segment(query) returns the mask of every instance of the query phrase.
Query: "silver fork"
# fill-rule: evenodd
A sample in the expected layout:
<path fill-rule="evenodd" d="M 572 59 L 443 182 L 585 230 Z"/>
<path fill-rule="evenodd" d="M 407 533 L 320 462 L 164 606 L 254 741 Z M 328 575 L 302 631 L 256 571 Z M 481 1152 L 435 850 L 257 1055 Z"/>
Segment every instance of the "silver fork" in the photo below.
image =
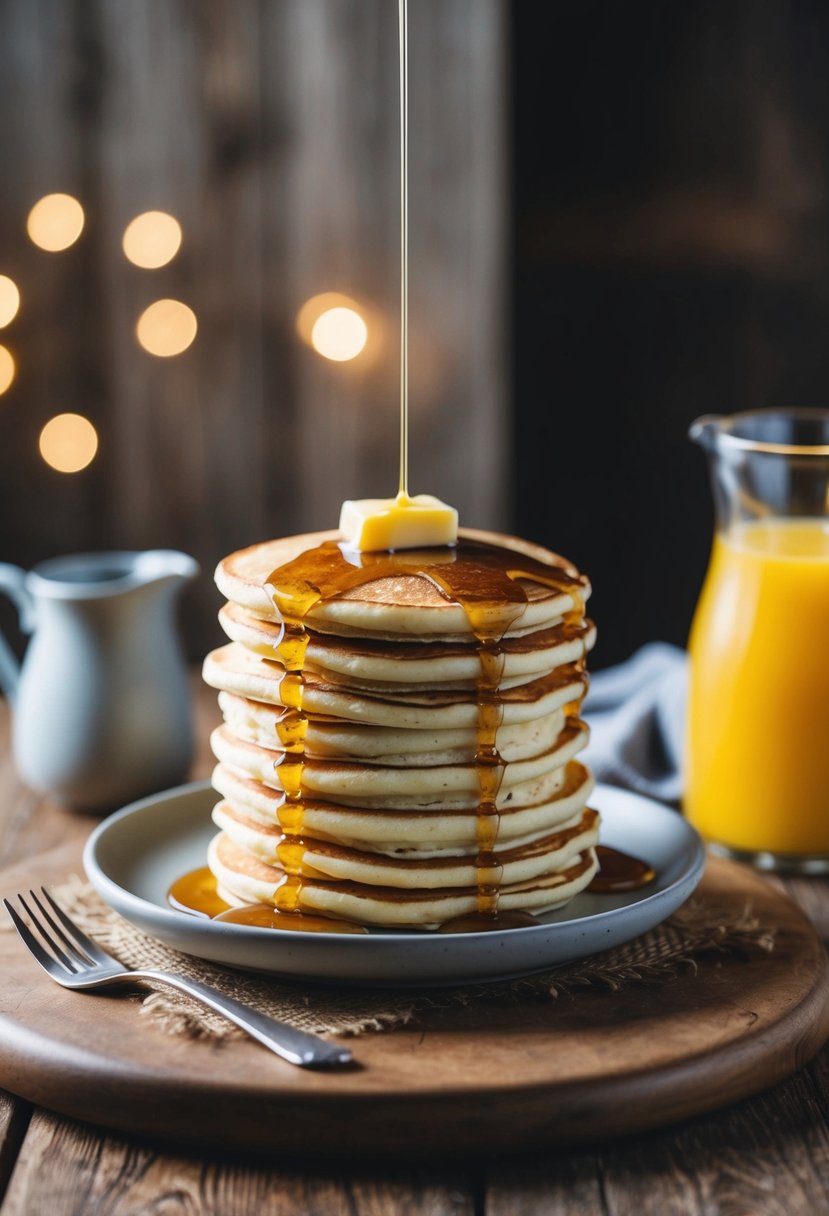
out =
<path fill-rule="evenodd" d="M 46 906 L 34 891 L 30 890 L 29 897 L 37 912 L 33 911 L 21 894 L 17 898 L 28 919 L 38 932 L 48 950 L 36 938 L 18 912 L 6 898 L 3 902 L 20 937 L 35 959 L 56 982 L 68 989 L 85 991 L 144 980 L 158 981 L 184 992 L 227 1018 L 283 1059 L 299 1067 L 335 1067 L 347 1064 L 352 1060 L 352 1052 L 315 1035 L 302 1031 L 259 1013 L 199 982 L 152 969 L 128 969 L 80 930 L 45 889 L 40 887 Z"/>

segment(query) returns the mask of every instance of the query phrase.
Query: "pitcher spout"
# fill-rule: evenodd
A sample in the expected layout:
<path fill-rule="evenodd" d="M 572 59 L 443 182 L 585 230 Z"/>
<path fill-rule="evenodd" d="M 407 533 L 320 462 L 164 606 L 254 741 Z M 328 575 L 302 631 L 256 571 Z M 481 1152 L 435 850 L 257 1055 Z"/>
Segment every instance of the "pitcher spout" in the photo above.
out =
<path fill-rule="evenodd" d="M 690 426 L 689 435 L 706 453 L 713 487 L 718 529 L 723 533 L 762 521 L 799 518 L 825 520 L 829 502 L 829 410 L 802 409 L 742 411 L 730 416 L 705 415 Z"/>
<path fill-rule="evenodd" d="M 723 428 L 723 423 L 728 420 L 722 415 L 704 415 L 693 422 L 689 429 L 689 438 L 700 445 L 706 451 L 711 452 L 716 449 L 717 439 Z"/>
<path fill-rule="evenodd" d="M 180 551 L 159 549 L 146 551 L 137 555 L 134 567 L 134 576 L 137 582 L 145 586 L 164 582 L 181 583 L 191 581 L 199 575 L 200 567 L 194 558 Z"/>

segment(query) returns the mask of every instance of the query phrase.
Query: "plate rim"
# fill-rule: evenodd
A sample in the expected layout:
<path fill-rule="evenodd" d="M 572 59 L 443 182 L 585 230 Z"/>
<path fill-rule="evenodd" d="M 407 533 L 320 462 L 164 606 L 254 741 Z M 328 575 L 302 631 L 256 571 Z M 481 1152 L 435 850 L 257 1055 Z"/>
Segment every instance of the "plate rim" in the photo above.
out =
<path fill-rule="evenodd" d="M 123 822 L 163 803 L 214 791 L 209 780 L 189 782 L 136 800 L 105 818 L 91 833 L 83 848 L 83 864 L 88 880 L 108 905 L 122 915 L 120 908 L 107 895 L 114 894 L 117 900 L 141 914 L 159 917 L 174 930 L 187 932 L 186 925 L 226 938 L 241 935 L 251 941 L 293 944 L 308 943 L 309 934 L 285 929 L 277 936 L 270 929 L 193 918 L 151 901 L 120 885 L 102 868 L 97 855 L 102 841 Z M 607 920 L 615 921 L 633 908 L 640 908 L 670 900 L 680 886 L 688 885 L 689 896 L 701 880 L 706 855 L 703 841 L 691 824 L 678 812 L 657 800 L 619 786 L 597 783 L 592 795 L 599 803 L 605 792 L 658 813 L 675 817 L 677 826 L 686 837 L 676 848 L 677 855 L 689 853 L 678 875 L 667 885 L 644 895 L 633 903 L 559 921 L 504 930 L 501 934 L 485 931 L 454 935 L 468 943 L 492 942 L 507 934 L 512 941 L 519 935 L 523 941 L 552 932 L 561 933 L 582 923 L 601 926 Z M 366 943 L 394 943 L 426 953 L 438 941 L 443 949 L 453 935 L 381 929 L 366 935 L 348 935 L 332 933 L 310 934 L 318 948 L 334 946 L 344 954 L 367 949 Z M 654 928 L 661 921 L 656 921 L 647 928 Z"/>

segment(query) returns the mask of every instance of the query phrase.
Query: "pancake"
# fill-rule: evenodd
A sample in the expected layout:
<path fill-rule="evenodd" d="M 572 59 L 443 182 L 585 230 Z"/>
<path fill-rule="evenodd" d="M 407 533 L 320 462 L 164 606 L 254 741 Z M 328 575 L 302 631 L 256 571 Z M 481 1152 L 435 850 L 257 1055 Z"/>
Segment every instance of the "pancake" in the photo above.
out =
<path fill-rule="evenodd" d="M 396 729 L 332 720 L 318 719 L 309 723 L 305 741 L 305 752 L 308 757 L 349 759 L 394 766 L 411 764 L 434 765 L 473 761 L 477 746 L 477 730 L 472 728 L 430 731 Z M 276 751 L 281 747 L 277 725 L 285 709 L 221 691 L 218 698 L 225 722 L 238 738 Z M 531 722 L 500 726 L 498 733 L 498 749 L 501 756 L 507 762 L 538 754 L 552 746 L 563 729 L 566 715 L 559 708 Z"/>
<path fill-rule="evenodd" d="M 478 905 L 474 887 L 403 890 L 396 887 L 378 887 L 346 880 L 335 881 L 309 877 L 303 880 L 298 910 L 317 913 L 362 924 L 391 928 L 433 930 L 454 919 L 476 913 Z M 280 887 L 284 881 L 284 871 L 255 858 L 230 840 L 225 833 L 219 833 L 208 847 L 208 863 L 217 879 L 219 895 L 234 907 L 261 903 L 275 905 Z M 590 848 L 581 853 L 564 869 L 526 881 L 502 885 L 499 891 L 499 907 L 504 911 L 518 910 L 544 913 L 563 906 L 588 885 L 598 868 L 595 852 Z"/>
<path fill-rule="evenodd" d="M 373 886 L 392 886 L 405 891 L 423 889 L 433 890 L 465 886 L 475 888 L 477 880 L 477 850 L 472 844 L 466 852 L 427 856 L 417 853 L 387 855 L 314 839 L 303 848 L 301 871 L 304 877 L 353 881 Z M 537 834 L 530 839 L 494 850 L 492 865 L 500 869 L 500 881 L 504 884 L 526 882 L 570 865 L 578 854 L 595 845 L 598 839 L 598 813 L 586 809 L 581 815 L 550 833 Z M 213 819 L 231 841 L 250 855 L 270 864 L 279 865 L 279 854 L 284 838 L 277 827 L 269 829 L 246 818 L 228 803 L 222 802 L 214 809 Z"/>
<path fill-rule="evenodd" d="M 448 602 L 429 579 L 415 574 L 379 578 L 314 607 L 306 618 L 309 627 L 343 636 L 428 640 L 464 640 L 473 638 L 466 612 L 459 604 Z M 279 618 L 266 586 L 272 571 L 324 542 L 341 539 L 336 531 L 300 535 L 266 542 L 231 554 L 220 562 L 215 573 L 216 584 L 227 600 L 268 621 Z M 556 569 L 573 580 L 575 594 L 562 594 L 527 580 L 518 580 L 527 592 L 529 601 L 523 614 L 507 633 L 508 638 L 550 626 L 589 597 L 590 583 L 567 561 L 551 551 L 507 535 L 460 528 L 458 537 L 500 546 Z M 446 550 L 446 562 L 453 561 L 451 548 Z"/>
<path fill-rule="evenodd" d="M 416 809 L 432 809 L 436 804 L 444 809 L 475 808 L 480 800 L 480 781 L 474 760 L 461 764 L 397 767 L 348 761 L 316 760 L 306 754 L 303 772 L 303 788 L 310 796 L 334 800 L 343 805 Z M 582 722 L 570 720 L 550 749 L 540 755 L 505 765 L 496 800 L 499 809 L 511 801 L 520 806 L 554 791 L 563 783 L 565 765 L 587 743 L 587 728 Z M 279 773 L 284 752 L 271 751 L 256 744 L 241 740 L 225 727 L 219 727 L 211 735 L 211 748 L 216 759 L 278 790 L 284 789 Z"/>
<path fill-rule="evenodd" d="M 406 809 L 351 807 L 306 797 L 304 808 L 304 827 L 306 835 L 315 839 L 335 841 L 389 854 L 416 849 L 426 855 L 467 849 L 477 838 L 478 821 L 477 808 L 439 809 L 420 811 Z M 503 842 L 518 842 L 561 826 L 583 811 L 593 789 L 593 778 L 584 766 L 574 761 L 567 766 L 561 783 L 551 797 L 519 806 L 511 803 L 501 809 L 498 839 Z M 220 763 L 212 774 L 212 786 L 241 814 L 271 827 L 278 824 L 282 798 L 280 792 Z"/>
<path fill-rule="evenodd" d="M 344 639 L 322 634 L 311 634 L 304 665 L 306 672 L 312 672 L 333 683 L 342 683 L 351 689 L 384 690 L 401 685 L 413 690 L 476 688 L 480 673 L 480 662 L 476 647 L 470 643 L 419 644 Z M 500 687 L 508 688 L 541 676 L 558 667 L 580 661 L 595 642 L 595 629 L 589 620 L 573 626 L 560 621 L 549 628 L 507 640 L 503 644 L 504 661 Z M 219 614 L 220 623 L 230 639 L 243 644 L 247 649 L 272 660 L 281 635 L 281 627 L 275 622 L 262 621 L 235 605 L 226 605 Z"/>
<path fill-rule="evenodd" d="M 303 707 L 310 717 L 414 730 L 477 729 L 479 714 L 478 702 L 473 690 L 406 690 L 399 696 L 350 690 L 324 681 L 312 671 L 305 676 Z M 280 687 L 285 673 L 281 663 L 261 658 L 239 643 L 230 643 L 208 654 L 204 662 L 202 676 L 206 683 L 214 688 L 268 704 L 282 706 Z M 559 709 L 581 698 L 586 687 L 586 677 L 572 664 L 529 682 L 502 691 L 502 724 L 532 722 L 543 714 Z"/>
<path fill-rule="evenodd" d="M 207 858 L 221 897 L 233 906 L 266 903 L 284 912 L 306 911 L 374 926 L 431 930 L 456 917 L 478 914 L 485 929 L 496 911 L 545 911 L 561 906 L 588 884 L 595 872 L 599 817 L 588 805 L 593 779 L 576 757 L 587 742 L 587 728 L 577 715 L 587 684 L 584 664 L 596 634 L 583 609 L 591 587 L 572 565 L 546 549 L 496 534 L 465 531 L 458 549 L 351 556 L 333 544 L 336 533 L 311 534 L 257 545 L 229 556 L 217 567 L 216 582 L 227 598 L 219 619 L 230 641 L 205 658 L 203 678 L 217 690 L 225 723 L 213 732 L 216 837 Z"/>

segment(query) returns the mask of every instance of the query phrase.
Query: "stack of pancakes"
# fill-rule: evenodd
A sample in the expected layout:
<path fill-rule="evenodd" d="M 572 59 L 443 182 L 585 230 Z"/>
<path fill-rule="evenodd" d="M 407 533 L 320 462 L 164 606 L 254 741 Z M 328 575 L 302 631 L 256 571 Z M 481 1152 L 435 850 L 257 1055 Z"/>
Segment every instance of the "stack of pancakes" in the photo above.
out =
<path fill-rule="evenodd" d="M 337 534 L 323 533 L 276 540 L 235 553 L 220 563 L 215 580 L 228 601 L 219 617 L 231 642 L 207 656 L 203 677 L 218 693 L 224 721 L 210 739 L 218 763 L 212 781 L 221 798 L 212 816 L 220 829 L 207 858 L 223 899 L 232 905 L 280 904 L 279 893 L 291 872 L 297 909 L 374 926 L 432 929 L 480 909 L 482 885 L 480 744 L 481 650 L 464 609 L 416 571 L 377 578 L 314 605 L 303 622 L 310 638 L 304 658 L 302 709 L 307 718 L 302 775 L 301 824 L 290 823 L 279 775 L 283 752 L 277 725 L 285 713 L 279 691 L 285 671 L 276 654 L 283 627 L 267 587 L 272 571 Z M 500 723 L 495 739 L 502 777 L 495 801 L 497 833 L 487 847 L 486 882 L 497 882 L 497 911 L 541 912 L 561 906 L 587 885 L 595 872 L 598 815 L 586 806 L 593 780 L 575 756 L 587 743 L 587 728 L 575 714 L 585 689 L 583 658 L 594 642 L 594 629 L 582 610 L 590 587 L 580 575 L 571 592 L 521 578 L 528 601 L 499 644 L 503 659 L 498 695 Z M 574 569 L 550 552 L 511 537 L 468 531 L 461 535 L 511 550 L 575 577 Z"/>

